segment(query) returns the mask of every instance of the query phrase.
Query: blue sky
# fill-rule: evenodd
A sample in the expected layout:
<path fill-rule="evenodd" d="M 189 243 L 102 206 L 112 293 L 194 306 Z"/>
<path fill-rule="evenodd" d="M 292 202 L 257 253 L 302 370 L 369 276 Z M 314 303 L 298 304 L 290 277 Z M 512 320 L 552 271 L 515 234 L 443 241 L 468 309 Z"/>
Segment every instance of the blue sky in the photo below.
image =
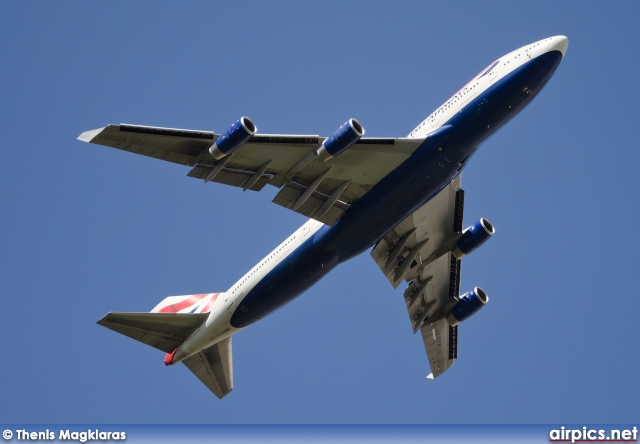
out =
<path fill-rule="evenodd" d="M 638 194 L 639 90 L 637 86 L 640 4 L 636 2 L 267 2 L 1 2 L 0 27 L 2 160 L 0 164 L 0 239 L 3 365 L 0 369 L 0 418 L 7 423 L 618 423 L 638 421 L 640 391 L 637 381 L 640 298 L 636 295 Z M 361 120 L 369 136 L 403 136 L 490 62 L 521 45 L 560 33 L 569 36 L 569 49 L 555 76 L 530 106 L 482 146 L 463 174 L 466 225 L 484 215 L 497 227 L 495 237 L 463 262 L 462 291 L 480 284 L 492 299 L 486 308 L 460 326 L 459 360 L 448 373 L 431 382 L 421 337 L 412 334 L 400 290 L 393 290 L 367 253 L 343 265 L 291 304 L 234 337 L 235 390 L 221 402 L 182 366 L 164 368 L 162 353 L 94 324 L 108 311 L 148 311 L 166 296 L 225 290 L 305 220 L 270 202 L 276 190 L 248 193 L 187 178 L 188 168 L 77 141 L 79 133 L 114 122 L 220 131 L 243 115 L 251 116 L 262 133 L 330 134 L 350 116 Z"/>

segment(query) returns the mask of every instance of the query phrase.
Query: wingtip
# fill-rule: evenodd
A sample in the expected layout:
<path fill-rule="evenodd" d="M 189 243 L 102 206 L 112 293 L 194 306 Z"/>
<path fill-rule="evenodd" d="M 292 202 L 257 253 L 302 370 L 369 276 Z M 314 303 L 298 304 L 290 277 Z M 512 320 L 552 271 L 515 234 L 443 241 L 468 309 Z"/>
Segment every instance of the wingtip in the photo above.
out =
<path fill-rule="evenodd" d="M 429 379 L 433 380 L 434 378 L 434 377 L 433 373 L 431 373 L 425 377 L 428 379 Z"/>
<path fill-rule="evenodd" d="M 87 131 L 86 131 L 80 134 L 77 138 L 77 140 L 78 140 L 89 143 L 100 133 L 106 128 L 104 127 L 96 129 Z"/>
<path fill-rule="evenodd" d="M 95 322 L 97 323 L 97 324 L 102 326 L 106 326 L 106 324 L 111 314 L 112 313 L 107 313 L 107 314 L 102 317 L 102 318 Z"/>

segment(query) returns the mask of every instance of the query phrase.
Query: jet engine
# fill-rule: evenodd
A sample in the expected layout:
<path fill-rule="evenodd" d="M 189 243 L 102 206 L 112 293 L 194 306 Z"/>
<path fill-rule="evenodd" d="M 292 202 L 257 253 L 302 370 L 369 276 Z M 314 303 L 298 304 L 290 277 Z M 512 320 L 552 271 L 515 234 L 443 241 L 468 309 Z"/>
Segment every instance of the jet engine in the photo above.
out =
<path fill-rule="evenodd" d="M 245 116 L 243 116 L 223 133 L 209 149 L 210 154 L 217 160 L 219 160 L 241 147 L 245 143 L 255 134 L 257 129 L 252 120 Z"/>
<path fill-rule="evenodd" d="M 339 127 L 339 128 L 333 135 L 325 140 L 317 151 L 317 153 L 325 162 L 343 152 L 359 140 L 363 136 L 365 131 L 359 121 L 353 118 L 352 118 Z"/>
<path fill-rule="evenodd" d="M 460 259 L 473 251 L 483 244 L 487 239 L 495 233 L 495 230 L 492 224 L 485 218 L 480 218 L 476 223 L 464 230 L 462 235 L 458 240 L 452 250 L 453 255 L 458 259 Z"/>
<path fill-rule="evenodd" d="M 446 318 L 448 323 L 452 326 L 454 326 L 474 314 L 488 302 L 488 297 L 485 291 L 479 287 L 475 287 L 472 291 L 464 294 L 452 309 Z"/>

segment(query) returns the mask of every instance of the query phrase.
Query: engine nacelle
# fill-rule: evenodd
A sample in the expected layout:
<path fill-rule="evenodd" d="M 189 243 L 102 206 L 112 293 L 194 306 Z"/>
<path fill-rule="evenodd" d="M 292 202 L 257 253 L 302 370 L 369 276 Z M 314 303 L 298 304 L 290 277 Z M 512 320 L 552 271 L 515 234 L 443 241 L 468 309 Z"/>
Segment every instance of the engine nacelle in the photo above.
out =
<path fill-rule="evenodd" d="M 485 218 L 482 218 L 471 226 L 464 230 L 462 235 L 458 240 L 452 250 L 452 254 L 458 259 L 460 259 L 473 251 L 479 247 L 495 233 L 495 230 L 492 224 Z"/>
<path fill-rule="evenodd" d="M 359 121 L 353 118 L 352 118 L 339 127 L 339 128 L 333 135 L 325 140 L 317 151 L 317 153 L 325 162 L 343 152 L 359 140 L 363 136 L 365 131 Z"/>
<path fill-rule="evenodd" d="M 239 148 L 253 136 L 256 132 L 256 127 L 252 120 L 245 116 L 243 116 L 226 130 L 209 149 L 210 154 L 217 160 L 219 160 L 228 155 Z"/>
<path fill-rule="evenodd" d="M 485 291 L 479 287 L 475 287 L 472 291 L 467 293 L 462 296 L 447 316 L 446 321 L 452 326 L 454 326 L 466 319 L 475 313 L 488 302 L 488 297 Z"/>

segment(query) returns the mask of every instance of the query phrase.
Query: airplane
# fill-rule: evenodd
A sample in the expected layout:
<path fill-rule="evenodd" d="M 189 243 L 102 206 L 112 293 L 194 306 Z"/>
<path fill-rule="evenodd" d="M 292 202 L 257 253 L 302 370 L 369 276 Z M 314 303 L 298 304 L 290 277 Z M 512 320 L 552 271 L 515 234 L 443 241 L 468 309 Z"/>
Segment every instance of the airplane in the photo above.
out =
<path fill-rule="evenodd" d="M 478 286 L 460 296 L 461 259 L 479 247 L 495 233 L 495 227 L 484 217 L 463 230 L 464 192 L 461 187 L 462 172 L 479 145 L 530 103 L 555 72 L 568 48 L 568 38 L 557 35 L 526 45 L 492 62 L 425 119 L 405 138 L 367 138 L 362 124 L 352 117 L 328 137 L 304 135 L 258 134 L 255 123 L 245 115 L 223 133 L 121 124 L 84 132 L 77 139 L 188 166 L 187 176 L 258 192 L 268 184 L 280 189 L 272 202 L 310 218 L 225 292 L 167 297 L 148 313 L 108 312 L 98 324 L 165 352 L 164 365 L 183 364 L 220 399 L 233 390 L 232 335 L 255 323 L 305 292 L 338 265 L 370 249 L 372 258 L 395 289 L 405 280 L 404 300 L 414 334 L 421 331 L 433 379 L 447 370 L 457 358 L 458 325 L 489 302 L 487 293 Z"/>

